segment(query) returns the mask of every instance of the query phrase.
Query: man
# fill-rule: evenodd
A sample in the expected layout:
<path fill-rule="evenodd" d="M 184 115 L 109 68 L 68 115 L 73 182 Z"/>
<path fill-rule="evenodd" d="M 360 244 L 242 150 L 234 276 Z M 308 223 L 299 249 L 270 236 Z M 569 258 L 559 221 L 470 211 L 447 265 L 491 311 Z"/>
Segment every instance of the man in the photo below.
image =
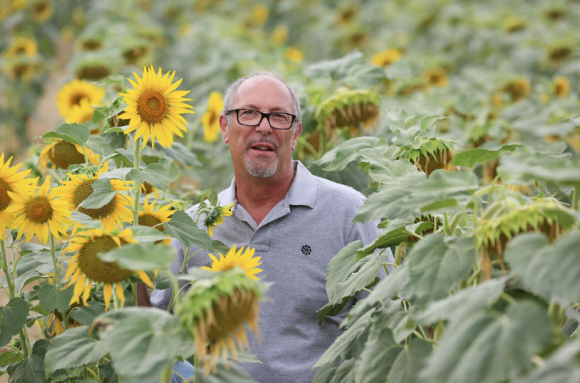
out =
<path fill-rule="evenodd" d="M 225 94 L 223 111 L 219 119 L 223 141 L 230 147 L 235 177 L 230 187 L 218 195 L 221 206 L 235 202 L 232 215 L 215 231 L 214 238 L 228 245 L 251 246 L 262 260 L 260 277 L 264 282 L 274 282 L 261 306 L 260 324 L 261 342 L 250 339 L 251 350 L 263 363 L 242 365 L 257 381 L 283 383 L 310 382 L 314 376 L 313 365 L 341 332 L 338 328 L 340 317 L 328 318 L 322 327 L 318 327 L 316 311 L 328 302 L 325 286 L 327 263 L 346 245 L 358 239 L 369 245 L 379 233 L 375 223 L 350 223 L 364 200 L 364 196 L 353 189 L 312 175 L 299 161 L 292 161 L 292 153 L 302 129 L 299 98 L 282 78 L 267 72 L 260 72 L 240 79 L 231 85 Z M 151 301 L 156 307 L 166 308 L 171 295 L 170 290 L 156 291 L 152 294 Z M 193 257 L 188 266 L 205 266 L 211 264 L 207 252 L 200 252 Z M 178 272 L 183 261 L 185 248 L 179 242 L 172 240 L 179 252 L 171 271 Z M 187 212 L 194 219 L 196 211 L 194 207 Z"/>

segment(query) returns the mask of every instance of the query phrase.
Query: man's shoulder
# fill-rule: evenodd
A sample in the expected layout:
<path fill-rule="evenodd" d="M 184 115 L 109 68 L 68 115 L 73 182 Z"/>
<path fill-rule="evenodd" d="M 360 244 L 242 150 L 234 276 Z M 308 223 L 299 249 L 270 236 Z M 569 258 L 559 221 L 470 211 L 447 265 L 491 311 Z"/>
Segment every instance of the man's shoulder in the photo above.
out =
<path fill-rule="evenodd" d="M 332 181 L 318 176 L 314 176 L 316 181 L 317 193 L 317 199 L 328 200 L 338 202 L 347 202 L 350 204 L 362 205 L 367 198 L 360 192 L 349 186 Z"/>

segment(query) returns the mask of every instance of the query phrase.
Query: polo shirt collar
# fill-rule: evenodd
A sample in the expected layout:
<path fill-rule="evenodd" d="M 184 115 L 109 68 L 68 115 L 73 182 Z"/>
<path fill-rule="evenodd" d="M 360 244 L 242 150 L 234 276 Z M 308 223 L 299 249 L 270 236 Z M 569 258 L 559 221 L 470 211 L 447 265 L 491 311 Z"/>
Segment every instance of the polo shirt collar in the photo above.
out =
<path fill-rule="evenodd" d="M 299 206 L 300 205 L 306 206 L 313 208 L 315 204 L 317 192 L 316 187 L 316 179 L 308 169 L 298 160 L 294 160 L 293 163 L 296 173 L 294 180 L 286 196 L 289 205 Z M 231 183 L 229 188 L 224 190 L 224 192 L 220 200 L 220 205 L 227 205 L 235 201 L 234 210 L 237 205 L 235 177 Z"/>

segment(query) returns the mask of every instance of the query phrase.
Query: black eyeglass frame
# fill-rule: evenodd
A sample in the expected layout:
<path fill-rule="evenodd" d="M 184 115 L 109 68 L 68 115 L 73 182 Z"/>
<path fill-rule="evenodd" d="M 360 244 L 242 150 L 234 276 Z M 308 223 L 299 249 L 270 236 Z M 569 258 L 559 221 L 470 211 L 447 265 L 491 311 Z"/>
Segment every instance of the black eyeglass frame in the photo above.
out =
<path fill-rule="evenodd" d="M 247 126 L 258 126 L 262 121 L 265 117 L 269 124 L 272 129 L 281 130 L 287 130 L 291 128 L 296 120 L 296 115 L 290 113 L 282 112 L 263 113 L 261 111 L 249 108 L 241 108 L 237 109 L 233 109 L 226 112 L 226 115 L 230 114 L 234 112 L 236 113 L 236 117 L 237 121 L 240 125 Z M 291 122 L 288 128 L 279 128 L 273 127 L 270 120 L 270 116 L 274 114 L 283 114 L 291 116 L 292 118 Z M 249 110 L 254 111 L 261 114 L 261 117 L 258 123 L 254 124 L 245 124 L 240 122 L 239 117 L 239 111 L 244 111 Z"/>

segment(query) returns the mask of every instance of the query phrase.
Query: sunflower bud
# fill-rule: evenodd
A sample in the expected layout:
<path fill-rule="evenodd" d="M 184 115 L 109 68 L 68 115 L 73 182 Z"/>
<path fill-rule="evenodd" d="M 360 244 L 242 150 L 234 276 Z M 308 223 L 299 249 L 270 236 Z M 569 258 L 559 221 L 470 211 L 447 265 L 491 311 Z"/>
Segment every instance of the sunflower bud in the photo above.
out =
<path fill-rule="evenodd" d="M 249 345 L 244 324 L 245 323 L 257 334 L 259 333 L 258 324 L 258 319 L 260 308 L 258 301 L 262 296 L 262 289 L 260 283 L 247 277 L 241 269 L 230 269 L 209 278 L 197 279 L 191 288 L 175 308 L 176 315 L 180 318 L 182 326 L 192 333 L 195 340 L 196 355 L 204 367 L 204 374 L 216 369 L 217 360 L 220 356 L 226 363 L 231 352 L 232 359 L 236 360 L 238 350 L 249 349 Z M 208 361 L 207 352 L 208 345 L 210 357 Z"/>
<path fill-rule="evenodd" d="M 451 161 L 454 155 L 451 144 L 446 141 L 436 138 L 431 138 L 421 142 L 417 145 L 418 147 L 403 148 L 403 151 L 400 157 L 410 160 L 419 170 L 425 173 L 429 176 L 433 171 L 440 169 L 444 169 L 448 171 L 452 170 L 453 166 Z"/>
<path fill-rule="evenodd" d="M 506 247 L 511 238 L 521 233 L 530 232 L 542 232 L 547 235 L 551 242 L 561 235 L 569 224 L 560 217 L 565 216 L 570 216 L 568 209 L 562 206 L 557 200 L 549 198 L 537 199 L 532 202 L 527 202 L 511 197 L 507 197 L 491 204 L 486 210 L 477 225 L 475 236 L 477 246 L 482 253 L 482 265 L 486 279 L 491 278 L 491 253 L 496 255 L 503 271 L 505 267 L 503 257 Z"/>
<path fill-rule="evenodd" d="M 343 128 L 360 128 L 358 127 L 368 128 L 375 123 L 380 113 L 380 97 L 375 91 L 369 90 L 349 90 L 341 88 L 332 96 L 323 101 L 316 110 L 314 118 L 328 130 Z"/>

